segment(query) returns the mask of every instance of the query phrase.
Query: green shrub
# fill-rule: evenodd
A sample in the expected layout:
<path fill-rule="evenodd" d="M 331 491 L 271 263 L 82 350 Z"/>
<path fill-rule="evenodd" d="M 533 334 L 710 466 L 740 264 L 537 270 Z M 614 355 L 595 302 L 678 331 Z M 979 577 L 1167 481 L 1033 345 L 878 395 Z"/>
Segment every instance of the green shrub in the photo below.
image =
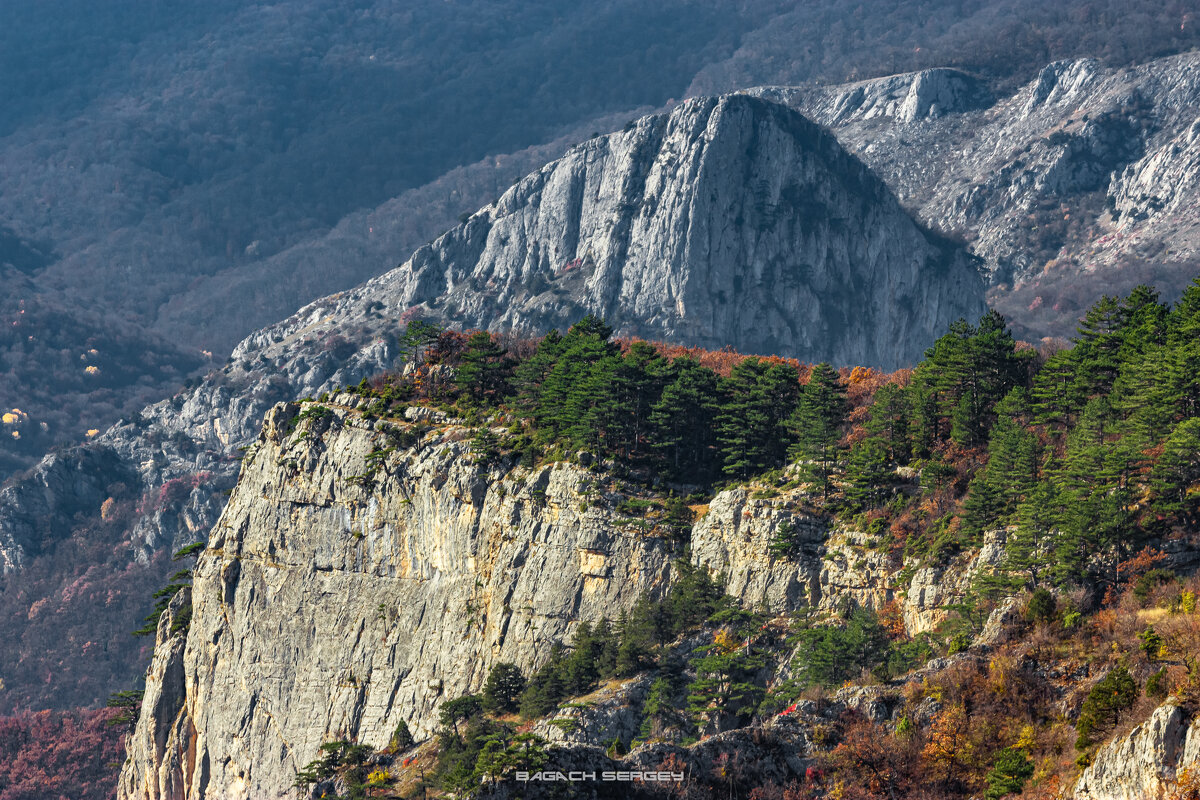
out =
<path fill-rule="evenodd" d="M 1147 696 L 1162 700 L 1169 692 L 1169 678 L 1165 668 L 1161 668 L 1156 672 L 1151 674 L 1147 680 L 1145 692 Z"/>
<path fill-rule="evenodd" d="M 1025 610 L 1025 619 L 1030 622 L 1048 622 L 1054 619 L 1057 609 L 1057 603 L 1052 593 L 1043 588 L 1038 588 L 1032 593 Z"/>
<path fill-rule="evenodd" d="M 1138 695 L 1138 689 L 1131 675 L 1125 667 L 1119 666 L 1112 670 L 1094 686 L 1087 696 L 1083 704 L 1077 726 L 1078 737 L 1075 745 L 1078 750 L 1086 750 L 1105 732 L 1115 726 L 1121 713 L 1132 706 Z"/>
<path fill-rule="evenodd" d="M 996 753 L 992 768 L 986 776 L 987 788 L 985 794 L 986 800 L 998 800 L 1009 795 L 1020 793 L 1028 779 L 1034 773 L 1034 764 L 1023 751 L 1013 748 L 1004 748 Z"/>

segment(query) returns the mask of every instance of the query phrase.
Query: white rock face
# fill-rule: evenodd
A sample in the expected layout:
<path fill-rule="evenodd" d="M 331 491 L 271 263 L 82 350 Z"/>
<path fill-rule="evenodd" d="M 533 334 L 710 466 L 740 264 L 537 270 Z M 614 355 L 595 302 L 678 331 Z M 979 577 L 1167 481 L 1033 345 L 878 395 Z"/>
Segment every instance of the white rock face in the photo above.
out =
<path fill-rule="evenodd" d="M 1109 69 L 1091 58 L 1048 64 L 1034 80 L 1007 97 L 991 98 L 978 80 L 952 70 L 931 70 L 830 87 L 762 87 L 752 93 L 785 103 L 832 130 L 844 146 L 875 170 L 918 218 L 935 230 L 953 231 L 969 240 L 972 252 L 983 258 L 997 283 L 1035 281 L 1050 261 L 1054 270 L 1070 269 L 1095 282 L 1097 294 L 1108 289 L 1128 260 L 1153 259 L 1168 265 L 1164 275 L 1177 284 L 1172 268 L 1189 280 L 1200 252 L 1200 205 L 1195 202 L 1200 160 L 1195 111 L 1200 105 L 1200 55 L 1191 52 L 1124 69 Z M 1068 239 L 1053 230 L 1069 220 L 1087 234 Z M 1005 309 L 1017 317 L 1022 309 Z"/>
<path fill-rule="evenodd" d="M 601 314 L 623 334 L 759 353 L 782 353 L 806 359 L 893 367 L 914 362 L 924 346 L 960 316 L 976 318 L 982 310 L 982 285 L 974 266 L 952 247 L 917 228 L 878 179 L 817 126 L 782 106 L 743 95 L 687 100 L 668 115 L 644 118 L 625 131 L 587 141 L 513 187 L 499 201 L 417 253 L 399 269 L 373 283 L 371 292 L 462 326 L 534 333 L 568 325 L 587 312 Z M 926 115 L 952 89 L 933 75 L 911 91 L 903 113 Z"/>
<path fill-rule="evenodd" d="M 245 790 L 254 798 L 287 796 L 297 769 L 313 758 L 322 742 L 343 737 L 382 748 L 401 719 L 419 736 L 432 732 L 439 703 L 479 689 L 496 661 L 515 662 L 528 673 L 579 619 L 611 618 L 645 592 L 656 594 L 667 585 L 673 547 L 667 540 L 612 528 L 603 509 L 580 512 L 589 474 L 578 467 L 546 467 L 501 478 L 473 465 L 461 428 L 430 434 L 417 448 L 366 458 L 394 446 L 368 422 L 343 412 L 291 429 L 299 409 L 292 404 L 273 411 L 244 463 L 240 481 L 195 570 L 192 624 L 186 642 L 161 636 L 147 681 L 147 698 L 120 785 L 123 798 L 227 798 Z"/>
<path fill-rule="evenodd" d="M 273 409 L 243 462 L 240 479 L 195 568 L 190 629 L 185 638 L 169 632 L 185 598 L 178 597 L 160 625 L 145 698 L 120 781 L 121 800 L 185 800 L 286 797 L 297 771 L 318 755 L 321 743 L 342 738 L 382 748 L 402 719 L 418 737 L 433 732 L 440 703 L 481 689 L 492 664 L 512 661 L 528 675 L 544 661 L 553 644 L 570 638 L 576 622 L 615 618 L 645 595 L 662 596 L 683 546 L 620 518 L 618 497 L 596 473 L 568 463 L 508 471 L 474 464 L 467 429 L 448 423 L 433 428 L 414 447 L 399 447 L 393 422 L 369 422 L 352 410 L 364 400 L 340 393 L 327 405 L 282 404 Z M 809 603 L 832 611 L 844 597 L 876 610 L 893 597 L 896 577 L 860 533 L 829 530 L 828 522 L 804 510 L 804 494 L 798 488 L 757 500 L 740 488 L 719 493 L 691 533 L 693 563 L 728 576 L 728 591 L 744 605 L 783 613 Z M 648 679 L 637 679 L 614 692 L 597 691 L 591 709 L 562 709 L 577 729 L 545 729 L 548 739 L 593 743 L 632 738 Z M 801 532 L 802 547 L 786 560 L 769 553 L 770 540 L 785 521 Z M 903 600 L 905 617 L 932 613 L 926 598 Z"/>
<path fill-rule="evenodd" d="M 1155 710 L 1149 719 L 1127 735 L 1117 739 L 1100 749 L 1091 764 L 1083 773 L 1074 788 L 1074 799 L 1079 800 L 1154 800 L 1162 798 L 1181 767 L 1197 764 L 1195 749 L 1188 755 L 1184 738 L 1190 743 L 1195 737 L 1196 725 L 1189 726 L 1187 715 L 1176 705 L 1168 703 Z"/>

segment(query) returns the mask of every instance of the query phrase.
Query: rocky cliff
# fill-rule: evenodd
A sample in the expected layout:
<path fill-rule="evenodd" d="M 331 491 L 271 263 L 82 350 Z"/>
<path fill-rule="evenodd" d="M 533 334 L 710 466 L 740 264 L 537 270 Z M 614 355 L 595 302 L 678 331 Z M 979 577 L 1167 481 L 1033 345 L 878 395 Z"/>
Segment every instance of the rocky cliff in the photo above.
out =
<path fill-rule="evenodd" d="M 190 598 L 193 614 L 187 638 L 171 633 L 174 612 L 163 617 L 139 721 L 121 779 L 121 798 L 282 797 L 324 741 L 344 738 L 383 748 L 400 720 L 421 736 L 433 732 L 439 703 L 479 690 L 492 664 L 505 660 L 531 672 L 580 620 L 612 619 L 646 593 L 659 596 L 670 582 L 683 545 L 616 512 L 628 489 L 601 465 L 552 464 L 534 468 L 481 466 L 470 453 L 470 431 L 427 411 L 412 416 L 425 422 L 374 421 L 353 410 L 360 398 L 342 393 L 326 404 L 284 404 L 273 409 L 243 462 L 240 478 L 197 566 Z M 829 520 L 805 509 L 800 491 L 754 500 L 742 488 L 719 493 L 692 531 L 690 547 L 695 564 L 729 575 L 729 590 L 745 607 L 762 606 L 782 613 L 810 603 L 829 609 L 847 595 L 876 608 L 891 598 L 895 576 L 855 533 L 832 529 Z M 784 520 L 804 529 L 809 544 L 795 558 L 780 561 L 768 553 L 769 536 Z M 921 631 L 940 608 L 916 583 L 902 606 Z M 627 698 L 594 727 L 631 732 Z M 954 600 L 954 581 L 947 581 L 940 604 Z M 955 580 L 966 581 L 970 572 L 954 568 Z"/>
<path fill-rule="evenodd" d="M 1192 200 L 1199 177 L 1195 120 L 1200 101 L 1200 55 L 1189 53 L 1116 70 L 1091 59 L 1054 62 L 1014 94 L 995 96 L 979 78 L 957 70 L 937 69 L 830 87 L 767 87 L 751 90 L 755 95 L 784 102 L 831 129 L 842 144 L 876 171 L 924 225 L 962 237 L 987 264 L 997 285 L 990 300 L 1035 334 L 1070 332 L 1077 310 L 1069 288 L 1057 297 L 1058 284 L 1085 286 L 1089 295 L 1150 280 L 1172 292 L 1193 276 L 1200 250 L 1200 207 Z"/>
<path fill-rule="evenodd" d="M 1176 702 L 1172 701 L 1157 708 L 1149 719 L 1124 736 L 1116 739 L 1099 750 L 1072 790 L 1075 800 L 1157 800 L 1176 787 L 1180 778 L 1187 780 L 1184 770 L 1191 772 L 1194 786 L 1195 771 L 1200 768 L 1200 721 Z"/>
<path fill-rule="evenodd" d="M 743 96 L 688 101 L 671 113 L 637 120 L 626 130 L 590 140 L 515 185 L 498 200 L 420 251 L 402 266 L 354 290 L 322 299 L 242 341 L 226 364 L 195 386 L 111 428 L 80 448 L 56 454 L 0 490 L 0 571 L 10 583 L 30 557 L 52 557 L 80 520 L 97 519 L 105 502 L 126 492 L 138 511 L 110 545 L 145 563 L 157 552 L 193 541 L 213 525 L 237 470 L 236 449 L 254 438 L 264 413 L 274 403 L 333 389 L 398 365 L 397 333 L 413 314 L 533 333 L 570 323 L 589 310 L 605 314 L 626 334 L 851 363 L 906 364 L 953 319 L 982 312 L 982 283 L 968 257 L 915 225 L 880 181 L 824 131 L 782 106 Z M 0 706 L 53 703 L 54 692 L 10 682 Z M 0 654 L 0 679 L 17 667 Z M 158 577 L 147 575 L 147 594 Z"/>
<path fill-rule="evenodd" d="M 692 220 L 689 208 L 732 208 L 734 186 L 715 183 L 718 163 L 740 164 L 758 183 L 745 184 L 748 196 L 763 188 L 761 210 L 751 198 L 743 202 L 743 245 L 716 235 L 765 277 L 771 262 L 757 253 L 780 253 L 795 236 L 817 246 L 805 263 L 835 265 L 863 250 L 866 232 L 837 233 L 852 217 L 902 234 L 899 240 L 869 239 L 880 250 L 860 265 L 907 263 L 888 252 L 926 252 L 929 238 L 913 239 L 907 223 L 887 210 L 894 203 L 885 191 L 874 204 L 864 202 L 862 217 L 782 216 L 763 232 L 771 208 L 785 207 L 784 181 L 767 171 L 766 150 L 793 157 L 791 178 L 831 209 L 852 196 L 846 176 L 862 174 L 862 186 L 877 184 L 803 120 L 748 97 L 686 103 L 675 114 L 638 120 L 630 129 L 582 144 L 425 249 L 402 267 L 353 291 L 324 298 L 241 342 L 228 363 L 199 384 L 115 426 L 86 445 L 50 457 L 0 490 L 0 580 L 17 581 L 15 569 L 67 539 L 74 519 L 98 517 L 114 481 L 141 497 L 155 497 L 165 487 L 196 481 L 158 507 L 139 513 L 116 546 L 129 547 L 135 559 L 199 537 L 213 525 L 233 484 L 237 450 L 256 436 L 262 416 L 275 403 L 358 382 L 364 376 L 397 366 L 402 294 L 450 291 L 473 315 L 500 297 L 501 277 L 513 310 L 501 309 L 514 326 L 550 310 L 575 292 L 621 309 L 651 291 L 680 291 L 685 317 L 667 308 L 643 331 L 654 336 L 707 307 L 714 317 L 765 330 L 778 302 L 793 302 L 786 291 L 761 313 L 755 304 L 768 292 L 750 273 L 730 273 L 726 299 L 697 307 L 688 293 L 700 285 L 682 272 L 654 286 L 651 273 L 595 270 L 600 249 L 580 242 L 630 243 L 606 218 L 652 232 L 651 220 Z M 1017 274 L 1040 265 L 1003 253 L 1030 224 L 1029 213 L 1065 202 L 1081 218 L 1064 176 L 1089 171 L 1089 186 L 1119 177 L 1124 188 L 1103 191 L 1121 211 L 1120 226 L 1088 246 L 1099 259 L 1167 247 L 1173 264 L 1187 260 L 1189 164 L 1199 81 L 1194 53 L 1115 72 L 1087 60 L 1052 65 L 1014 96 L 994 98 L 977 78 L 942 69 L 830 88 L 774 88 L 757 90 L 829 126 L 847 148 L 891 185 L 904 205 L 930 225 L 966 229 L 974 249 L 999 271 Z M 1073 306 L 1061 305 L 1037 283 L 1048 283 L 1058 271 L 992 298 L 1026 317 L 1052 312 L 1070 319 Z M 855 331 L 871 302 L 891 302 L 891 295 L 870 294 L 860 307 L 830 300 L 830 317 L 813 302 L 778 329 L 787 337 L 799 318 L 820 317 L 818 328 L 849 307 L 849 324 Z M 700 239 L 691 234 L 711 227 L 712 217 L 696 217 L 681 233 L 662 233 L 681 253 L 701 256 Z M 545 233 L 547 245 L 530 248 L 515 273 L 499 269 L 511 261 L 513 237 Z M 707 199 L 671 170 L 687 159 L 696 179 L 711 187 Z M 677 210 L 668 212 L 647 187 L 676 190 Z M 492 270 L 479 292 L 494 299 L 471 299 L 475 269 Z M 28 700 L 10 679 L 0 705 Z M 1087 142 L 1123 142 L 1134 149 L 1114 154 Z M 1167 239 L 1150 237 L 1146 225 L 1161 225 Z M 758 141 L 738 162 L 736 144 Z M 1115 283 L 1115 274 L 1099 268 L 1093 274 Z M 528 294 L 518 280 L 520 273 L 532 277 Z M 828 172 L 833 183 L 822 190 L 817 179 Z M 1070 277 L 1069 285 L 1086 285 L 1087 275 Z M 734 322 L 732 309 L 755 308 Z M 0 653 L 0 681 L 10 668 Z M 938 209 L 961 208 L 961 219 Z M 437 270 L 454 260 L 458 272 Z"/>
<path fill-rule="evenodd" d="M 959 316 L 974 317 L 982 310 L 980 283 L 971 263 L 951 245 L 917 228 L 882 183 L 818 126 L 780 106 L 742 95 L 688 100 L 667 115 L 644 118 L 625 131 L 593 139 L 520 182 L 497 202 L 419 252 L 379 285 L 395 284 L 395 299 L 407 307 L 419 306 L 465 328 L 509 329 L 530 333 L 567 325 L 586 311 L 601 314 L 623 334 L 716 347 L 731 345 L 745 352 L 778 352 L 806 359 L 894 367 L 911 362 L 925 342 Z"/>

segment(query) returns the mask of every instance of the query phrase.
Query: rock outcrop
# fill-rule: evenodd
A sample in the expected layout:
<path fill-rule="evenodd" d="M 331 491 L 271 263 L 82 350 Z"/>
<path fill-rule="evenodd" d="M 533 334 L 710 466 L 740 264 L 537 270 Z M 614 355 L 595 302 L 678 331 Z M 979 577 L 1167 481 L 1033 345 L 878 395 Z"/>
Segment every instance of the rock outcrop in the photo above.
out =
<path fill-rule="evenodd" d="M 1101 747 L 1074 787 L 1074 800 L 1158 800 L 1165 795 L 1185 767 L 1200 768 L 1200 720 L 1194 719 L 1176 703 L 1170 702 L 1156 709 L 1147 721 L 1139 725 L 1132 731 Z"/>
<path fill-rule="evenodd" d="M 667 115 L 643 118 L 624 131 L 590 140 L 515 185 L 508 193 L 371 285 L 378 297 L 393 298 L 411 313 L 438 316 L 459 326 L 535 333 L 568 325 L 588 311 L 604 316 L 622 334 L 715 347 L 730 345 L 745 352 L 778 353 L 814 360 L 892 367 L 914 362 L 925 343 L 960 316 L 975 318 L 982 310 L 982 285 L 974 265 L 952 245 L 916 227 L 882 183 L 821 128 L 782 106 L 742 95 L 688 100 Z M 910 104 L 925 114 L 943 89 L 930 83 Z"/>
<path fill-rule="evenodd" d="M 286 404 L 267 416 L 261 437 L 246 455 L 240 481 L 195 570 L 191 629 L 182 651 L 178 639 L 161 640 L 147 682 L 147 699 L 121 783 L 124 798 L 285 797 L 297 772 L 329 738 L 349 738 L 381 748 L 402 719 L 421 736 L 434 729 L 437 704 L 480 688 L 490 666 L 498 661 L 514 662 L 529 672 L 578 620 L 611 617 L 645 592 L 655 595 L 668 583 L 674 544 L 612 527 L 601 504 L 579 511 L 591 480 L 586 469 L 557 465 L 501 476 L 473 463 L 463 428 L 430 432 L 413 449 L 398 448 L 385 427 L 341 410 L 310 414 L 296 426 L 300 407 Z"/>
<path fill-rule="evenodd" d="M 762 87 L 752 93 L 788 104 L 832 130 L 843 145 L 874 169 L 923 223 L 936 230 L 952 231 L 969 241 L 971 251 L 984 259 L 997 284 L 1056 278 L 1054 270 L 1066 270 L 1098 294 L 1128 280 L 1120 272 L 1131 262 L 1155 260 L 1163 265 L 1154 278 L 1170 290 L 1193 276 L 1200 251 L 1200 207 L 1193 200 L 1199 176 L 1195 110 L 1200 101 L 1200 55 L 1187 53 L 1128 68 L 1111 70 L 1092 58 L 1049 63 L 1033 80 L 1009 96 L 991 97 L 978 79 L 950 70 L 933 70 L 828 87 Z M 1003 311 L 1037 329 L 1036 308 L 1005 304 Z M 993 304 L 1009 295 L 1003 287 L 992 295 Z M 1145 277 L 1135 273 L 1129 286 Z"/>
<path fill-rule="evenodd" d="M 187 639 L 171 633 L 183 595 L 162 620 L 141 714 L 121 780 L 122 800 L 195 800 L 218 797 L 284 797 L 298 771 L 327 740 L 348 739 L 382 748 L 401 720 L 422 737 L 434 731 L 440 703 L 481 689 L 492 664 L 511 661 L 530 674 L 581 620 L 612 619 L 644 595 L 660 596 L 671 582 L 684 546 L 616 510 L 626 497 L 602 465 L 550 464 L 535 468 L 477 464 L 470 450 L 471 430 L 435 414 L 414 414 L 408 423 L 374 419 L 355 410 L 365 399 L 340 393 L 327 403 L 281 404 L 268 414 L 260 436 L 245 454 L 239 481 L 194 571 Z M 784 613 L 809 604 L 832 611 L 844 597 L 877 609 L 895 594 L 906 618 L 935 620 L 931 597 L 894 592 L 896 577 L 861 534 L 838 529 L 806 508 L 801 490 L 776 491 L 757 499 L 741 488 L 720 492 L 691 532 L 692 562 L 729 577 L 728 591 L 744 605 Z M 633 739 L 649 682 L 641 679 L 593 694 L 590 705 L 561 709 L 561 722 L 541 725 L 546 738 L 572 745 Z M 784 522 L 802 532 L 803 546 L 785 560 L 769 553 L 770 540 Z M 956 600 L 949 589 L 938 602 Z"/>

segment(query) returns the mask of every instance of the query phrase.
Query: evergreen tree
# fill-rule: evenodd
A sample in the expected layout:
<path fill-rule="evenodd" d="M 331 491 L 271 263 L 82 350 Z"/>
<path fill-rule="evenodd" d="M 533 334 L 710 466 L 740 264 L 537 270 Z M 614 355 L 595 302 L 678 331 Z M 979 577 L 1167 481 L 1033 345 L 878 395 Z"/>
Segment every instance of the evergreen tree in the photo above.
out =
<path fill-rule="evenodd" d="M 912 441 L 910 432 L 909 419 L 911 412 L 908 396 L 905 389 L 892 382 L 881 387 L 875 392 L 865 427 L 869 434 L 876 438 L 885 446 L 889 462 L 903 465 L 907 463 L 912 453 Z"/>
<path fill-rule="evenodd" d="M 1004 317 L 995 311 L 990 311 L 983 316 L 966 341 L 966 366 L 959 389 L 960 398 L 954 409 L 951 436 L 958 444 L 973 445 L 985 442 L 994 417 L 993 410 L 994 405 L 1014 387 L 1024 385 L 1029 352 L 1018 353 Z"/>
<path fill-rule="evenodd" d="M 795 368 L 781 364 L 771 364 L 761 359 L 747 358 L 734 367 L 729 378 L 721 382 L 724 399 L 717 417 L 717 436 L 723 459 L 723 472 L 733 477 L 744 478 L 781 465 L 787 452 L 788 438 L 785 422 L 792 414 L 801 392 Z"/>
<path fill-rule="evenodd" d="M 623 612 L 617 626 L 619 641 L 614 672 L 617 677 L 629 677 L 653 664 L 652 650 L 655 637 L 653 621 L 648 613 L 649 599 L 644 596 L 639 601 L 632 614 L 627 615 Z"/>
<path fill-rule="evenodd" d="M 1049 357 L 1035 376 L 1032 391 L 1033 408 L 1035 421 L 1061 430 L 1070 426 L 1083 403 L 1075 378 L 1075 354 L 1073 350 L 1062 350 Z"/>
<path fill-rule="evenodd" d="M 714 423 L 719 404 L 717 375 L 687 356 L 675 359 L 668 372 L 668 379 L 650 413 L 651 439 L 667 477 L 680 482 L 705 483 L 713 476 L 715 450 Z"/>
<path fill-rule="evenodd" d="M 679 572 L 679 577 L 668 598 L 666 605 L 670 622 L 670 633 L 671 637 L 700 626 L 719 609 L 727 605 L 729 601 L 718 582 L 714 580 L 705 568 L 693 566 L 686 556 L 677 561 L 675 567 Z"/>
<path fill-rule="evenodd" d="M 837 373 L 825 362 L 813 368 L 809 383 L 805 386 L 789 423 L 795 442 L 789 453 L 790 458 L 802 460 L 806 473 L 821 487 L 823 498 L 828 498 L 831 476 L 837 465 L 842 427 L 845 423 L 848 409 L 844 388 Z"/>
<path fill-rule="evenodd" d="M 688 687 L 687 710 L 703 730 L 718 731 L 727 727 L 722 723 L 728 720 L 729 728 L 746 723 L 766 692 L 755 680 L 756 674 L 765 664 L 765 656 L 745 648 L 729 649 L 718 643 L 709 648 L 708 653 L 695 662 L 696 678 Z"/>
<path fill-rule="evenodd" d="M 455 369 L 454 379 L 457 390 L 473 404 L 487 403 L 495 405 L 508 393 L 508 380 L 513 365 L 506 357 L 507 351 L 496 342 L 488 332 L 482 331 L 473 334 L 467 339 L 466 346 Z"/>
<path fill-rule="evenodd" d="M 519 667 L 512 663 L 501 662 L 494 665 L 490 671 L 486 680 L 482 696 L 483 709 L 491 713 L 510 713 L 518 710 L 520 698 L 526 684 L 525 678 Z"/>
<path fill-rule="evenodd" d="M 612 377 L 612 398 L 606 409 L 610 417 L 604 423 L 609 433 L 609 447 L 630 460 L 639 460 L 645 453 L 644 446 L 651 430 L 651 411 L 659 401 L 668 377 L 669 365 L 653 346 L 644 342 L 635 342 L 627 353 L 615 367 Z"/>
<path fill-rule="evenodd" d="M 1113 669 L 1092 688 L 1081 707 L 1079 719 L 1076 726 L 1078 733 L 1076 749 L 1085 750 L 1093 744 L 1098 735 L 1112 728 L 1117 723 L 1122 712 L 1132 706 L 1138 695 L 1138 688 L 1128 670 L 1122 665 Z"/>
<path fill-rule="evenodd" d="M 845 493 L 848 504 L 855 510 L 873 509 L 884 501 L 893 473 L 889 466 L 888 448 L 883 437 L 870 437 L 857 443 L 850 449 L 845 474 L 846 484 Z"/>
<path fill-rule="evenodd" d="M 554 710 L 568 693 L 566 682 L 564 678 L 565 652 L 561 644 L 555 643 L 546 662 L 533 673 L 520 696 L 519 707 L 521 716 L 528 719 L 544 716 Z"/>
<path fill-rule="evenodd" d="M 1104 296 L 1089 309 L 1077 330 L 1074 352 L 1076 390 L 1081 397 L 1090 398 L 1109 393 L 1115 381 L 1120 365 L 1119 355 L 1122 345 L 1122 331 L 1123 313 L 1117 298 Z"/>
<path fill-rule="evenodd" d="M 810 628 L 801 632 L 797 655 L 792 665 L 795 673 L 803 682 L 831 687 L 838 685 L 862 669 L 873 669 L 886 661 L 889 647 L 886 631 L 872 612 L 856 607 L 847 614 L 844 625 L 827 625 Z"/>
<path fill-rule="evenodd" d="M 406 361 L 419 365 L 423 362 L 424 354 L 427 349 L 436 342 L 443 329 L 440 325 L 420 320 L 415 320 L 408 323 L 405 331 L 399 338 L 400 349 Z"/>
<path fill-rule="evenodd" d="M 684 721 L 678 710 L 676 699 L 677 692 L 671 677 L 667 675 L 659 675 L 652 684 L 642 708 L 643 718 L 639 733 L 639 738 L 646 740 L 663 736 L 668 729 L 682 726 Z"/>
<path fill-rule="evenodd" d="M 1027 780 L 1033 775 L 1035 768 L 1033 761 L 1021 750 L 1014 748 L 1005 748 L 995 753 L 993 766 L 986 776 L 987 789 L 984 796 L 986 800 L 999 800 L 1010 795 L 1019 794 L 1023 789 Z"/>
<path fill-rule="evenodd" d="M 1063 514 L 1060 496 L 1054 483 L 1049 480 L 1041 480 L 1033 489 L 1028 497 L 1018 508 L 1016 530 L 1007 538 L 1002 568 L 1005 573 L 1018 579 L 1017 585 L 1035 589 L 1040 584 L 1047 565 L 1044 550 Z"/>
<path fill-rule="evenodd" d="M 514 381 L 519 390 L 517 403 L 519 408 L 536 419 L 542 407 L 542 385 L 561 357 L 563 349 L 563 338 L 557 329 L 552 329 L 540 342 L 535 352 L 517 366 L 514 373 Z"/>
<path fill-rule="evenodd" d="M 619 348 L 608 340 L 612 330 L 596 317 L 589 315 L 572 327 L 557 346 L 560 350 L 553 366 L 546 375 L 537 398 L 537 405 L 533 413 L 540 441 L 547 443 L 564 440 L 570 447 L 600 449 L 608 442 L 606 424 L 612 417 L 611 413 L 613 374 L 621 360 Z"/>
<path fill-rule="evenodd" d="M 924 354 L 924 359 L 914 373 L 912 385 L 914 417 L 913 421 L 917 436 L 918 450 L 925 451 L 932 447 L 934 443 L 948 439 L 951 432 L 951 421 L 963 395 L 963 387 L 968 373 L 970 356 L 968 342 L 974 331 L 965 320 L 959 319 L 950 326 L 949 332 L 941 337 Z"/>
<path fill-rule="evenodd" d="M 1174 517 L 1190 527 L 1200 524 L 1200 418 L 1191 418 L 1183 421 L 1173 430 L 1164 443 L 1163 451 L 1151 473 L 1151 486 L 1153 493 L 1153 510 L 1165 516 Z"/>

